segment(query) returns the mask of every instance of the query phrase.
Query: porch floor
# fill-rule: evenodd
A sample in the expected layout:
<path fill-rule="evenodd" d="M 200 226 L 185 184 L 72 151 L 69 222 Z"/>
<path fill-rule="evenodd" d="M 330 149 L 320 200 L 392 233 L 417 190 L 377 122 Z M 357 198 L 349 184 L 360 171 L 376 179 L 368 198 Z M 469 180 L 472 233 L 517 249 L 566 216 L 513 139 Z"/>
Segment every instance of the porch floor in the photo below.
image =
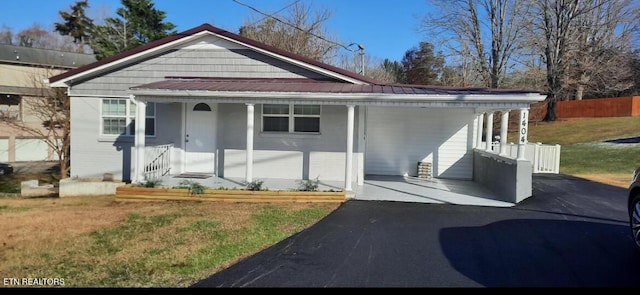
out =
<path fill-rule="evenodd" d="M 359 200 L 391 201 L 406 202 L 448 204 L 499 207 L 510 207 L 516 204 L 499 200 L 497 195 L 473 181 L 463 180 L 439 179 L 426 180 L 413 177 L 393 176 L 378 176 L 370 175 L 365 178 L 363 186 L 353 185 L 354 192 L 349 196 Z M 206 187 L 215 188 L 235 188 L 240 189 L 246 187 L 243 178 L 222 178 L 211 175 L 202 174 L 202 177 L 186 175 L 181 177 L 171 176 L 163 176 L 161 185 L 167 187 L 178 187 L 181 181 L 186 180 L 195 181 Z M 295 190 L 298 186 L 297 180 L 289 179 L 261 179 L 263 183 L 262 187 L 271 190 Z M 319 190 L 340 190 L 344 187 L 342 181 L 320 181 Z"/>

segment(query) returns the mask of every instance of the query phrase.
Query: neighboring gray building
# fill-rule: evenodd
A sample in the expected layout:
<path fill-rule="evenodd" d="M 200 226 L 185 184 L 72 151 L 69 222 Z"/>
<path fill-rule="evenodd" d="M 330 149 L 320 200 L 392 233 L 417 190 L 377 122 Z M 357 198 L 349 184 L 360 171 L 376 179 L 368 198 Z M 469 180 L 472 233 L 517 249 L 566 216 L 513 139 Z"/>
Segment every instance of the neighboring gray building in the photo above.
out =
<path fill-rule="evenodd" d="M 356 185 L 362 185 L 366 175 L 403 175 L 418 176 L 417 163 L 424 162 L 432 177 L 473 180 L 492 185 L 496 180 L 474 177 L 474 153 L 490 160 L 484 164 L 498 170 L 501 165 L 518 166 L 523 159 L 504 162 L 501 155 L 483 151 L 483 115 L 514 110 L 526 121 L 530 104 L 545 99 L 538 93 L 526 91 L 438 87 L 417 85 L 388 85 L 354 73 L 274 48 L 212 26 L 206 24 L 50 78 L 51 87 L 66 87 L 71 97 L 71 177 L 99 177 L 108 172 L 126 181 L 141 182 L 147 178 L 165 174 L 198 173 L 214 174 L 220 177 L 242 177 L 247 182 L 257 178 L 344 180 L 344 188 L 349 191 Z M 518 192 L 504 198 L 516 202 L 531 195 L 531 169 L 528 165 L 528 190 L 497 189 Z M 526 123 L 520 145 L 522 155 L 526 142 Z M 498 186 L 517 186 L 516 180 Z"/>
<path fill-rule="evenodd" d="M 40 98 L 43 92 L 42 87 L 49 87 L 42 81 L 52 74 L 61 73 L 79 66 L 91 63 L 97 59 L 92 55 L 10 45 L 0 44 L 0 113 L 6 119 L 16 120 L 29 128 L 42 128 L 42 121 L 30 108 L 34 101 Z M 55 160 L 56 156 L 42 139 L 13 127 L 0 120 L 0 162 L 40 161 Z"/>

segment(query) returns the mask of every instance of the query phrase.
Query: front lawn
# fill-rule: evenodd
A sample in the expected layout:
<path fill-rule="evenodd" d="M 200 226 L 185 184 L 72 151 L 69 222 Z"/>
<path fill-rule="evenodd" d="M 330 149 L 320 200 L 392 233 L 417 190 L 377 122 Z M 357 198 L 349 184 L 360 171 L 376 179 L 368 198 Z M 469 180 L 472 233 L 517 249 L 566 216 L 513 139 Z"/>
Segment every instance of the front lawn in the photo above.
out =
<path fill-rule="evenodd" d="M 98 197 L 81 197 L 25 199 L 6 197 L 0 199 L 0 231 L 3 237 L 3 249 L 0 253 L 0 276 L 7 278 L 64 278 L 64 287 L 186 287 L 248 256 L 274 244 L 310 226 L 337 208 L 340 204 L 320 203 L 284 203 L 272 204 L 256 203 L 188 202 L 116 202 L 113 196 Z"/>

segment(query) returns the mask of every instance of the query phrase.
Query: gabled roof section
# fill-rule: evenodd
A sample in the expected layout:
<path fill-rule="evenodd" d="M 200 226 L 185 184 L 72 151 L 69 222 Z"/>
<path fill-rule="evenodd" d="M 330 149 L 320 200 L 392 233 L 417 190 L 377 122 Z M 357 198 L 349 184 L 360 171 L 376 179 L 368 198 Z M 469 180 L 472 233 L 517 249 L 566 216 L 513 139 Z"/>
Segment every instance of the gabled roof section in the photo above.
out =
<path fill-rule="evenodd" d="M 362 84 L 376 84 L 380 82 L 367 77 L 296 54 L 279 49 L 265 44 L 213 26 L 208 24 L 204 24 L 192 29 L 151 42 L 107 58 L 98 61 L 66 72 L 49 78 L 49 83 L 54 87 L 62 87 L 69 82 L 87 77 L 92 74 L 99 75 L 100 71 L 105 71 L 112 67 L 125 63 L 133 58 L 149 54 L 153 54 L 177 44 L 197 38 L 203 34 L 210 33 L 222 38 L 248 47 L 259 52 L 270 55 L 276 58 L 302 66 L 314 71 L 329 75 L 341 80 L 348 82 Z"/>

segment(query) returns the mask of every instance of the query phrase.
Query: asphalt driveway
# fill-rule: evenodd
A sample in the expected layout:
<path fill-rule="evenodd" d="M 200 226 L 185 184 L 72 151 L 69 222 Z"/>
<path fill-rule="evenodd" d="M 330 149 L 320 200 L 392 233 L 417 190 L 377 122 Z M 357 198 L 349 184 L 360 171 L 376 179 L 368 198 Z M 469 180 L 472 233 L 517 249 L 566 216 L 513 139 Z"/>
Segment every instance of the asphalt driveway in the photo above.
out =
<path fill-rule="evenodd" d="M 631 287 L 640 286 L 640 252 L 635 249 L 627 224 L 625 189 L 563 175 L 535 175 L 534 180 L 534 193 L 532 197 L 513 207 L 509 208 L 371 201 L 349 201 L 315 225 L 194 285 L 193 287 Z"/>

